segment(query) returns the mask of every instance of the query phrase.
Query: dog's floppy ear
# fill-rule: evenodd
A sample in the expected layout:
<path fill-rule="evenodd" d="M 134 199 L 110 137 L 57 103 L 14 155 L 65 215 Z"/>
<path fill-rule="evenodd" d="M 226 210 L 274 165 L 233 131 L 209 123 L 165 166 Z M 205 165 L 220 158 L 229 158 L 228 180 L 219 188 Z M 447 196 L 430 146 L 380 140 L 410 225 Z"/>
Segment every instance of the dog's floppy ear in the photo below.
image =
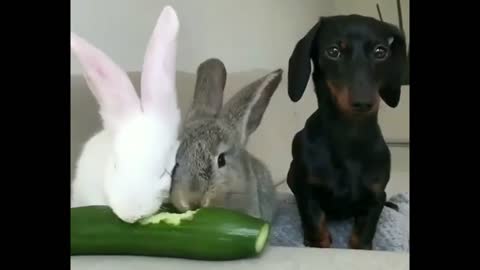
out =
<path fill-rule="evenodd" d="M 288 77 L 288 92 L 289 96 L 292 101 L 297 102 L 302 96 L 305 90 L 307 84 L 309 80 L 311 72 L 311 48 L 322 20 L 321 17 L 319 20 L 307 34 L 297 43 L 289 60 Z"/>
<path fill-rule="evenodd" d="M 390 68 L 383 86 L 380 88 L 379 93 L 384 102 L 390 107 L 394 108 L 399 104 L 401 93 L 401 87 L 404 83 L 408 75 L 408 61 L 405 37 L 403 33 L 395 25 L 385 24 L 386 30 L 390 37 L 389 38 L 391 54 L 388 64 Z"/>

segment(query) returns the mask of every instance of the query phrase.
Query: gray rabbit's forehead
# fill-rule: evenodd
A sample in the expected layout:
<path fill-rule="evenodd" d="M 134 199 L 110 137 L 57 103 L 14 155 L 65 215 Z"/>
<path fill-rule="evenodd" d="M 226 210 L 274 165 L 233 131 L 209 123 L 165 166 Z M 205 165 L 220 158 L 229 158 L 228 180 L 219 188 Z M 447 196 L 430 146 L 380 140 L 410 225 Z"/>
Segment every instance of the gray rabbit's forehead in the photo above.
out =
<path fill-rule="evenodd" d="M 211 122 L 201 122 L 185 129 L 182 135 L 180 149 L 179 147 L 179 152 L 187 155 L 191 155 L 190 151 L 191 152 L 201 151 L 208 155 L 215 155 L 219 150 L 219 146 L 224 143 L 228 142 L 231 136 L 226 132 L 224 128 L 215 123 Z"/>
<path fill-rule="evenodd" d="M 223 143 L 229 145 L 234 143 L 237 138 L 236 132 L 232 132 L 231 128 L 224 124 L 221 120 L 215 119 L 208 120 L 203 120 L 191 122 L 186 125 L 181 135 L 181 148 L 185 149 L 186 148 L 197 143 L 205 144 L 205 150 L 210 151 L 208 152 L 214 154 L 218 152 L 219 145 Z"/>

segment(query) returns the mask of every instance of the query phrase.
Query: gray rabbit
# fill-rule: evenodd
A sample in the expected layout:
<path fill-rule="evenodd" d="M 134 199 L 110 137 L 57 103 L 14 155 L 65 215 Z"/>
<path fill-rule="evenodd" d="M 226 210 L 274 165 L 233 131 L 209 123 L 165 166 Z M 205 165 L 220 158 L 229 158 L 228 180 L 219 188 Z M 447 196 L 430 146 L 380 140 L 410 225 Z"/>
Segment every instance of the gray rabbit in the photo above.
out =
<path fill-rule="evenodd" d="M 255 81 L 246 86 L 238 92 L 223 106 L 223 95 L 227 74 L 224 64 L 218 59 L 212 58 L 201 63 L 197 70 L 197 76 L 193 101 L 184 121 L 180 136 L 180 144 L 176 157 L 176 165 L 172 178 L 171 201 L 178 210 L 184 211 L 201 207 L 221 207 L 240 211 L 271 222 L 275 213 L 276 193 L 271 174 L 264 163 L 249 153 L 245 148 L 249 137 L 259 126 L 271 98 L 282 79 L 283 69 L 278 69 Z"/>

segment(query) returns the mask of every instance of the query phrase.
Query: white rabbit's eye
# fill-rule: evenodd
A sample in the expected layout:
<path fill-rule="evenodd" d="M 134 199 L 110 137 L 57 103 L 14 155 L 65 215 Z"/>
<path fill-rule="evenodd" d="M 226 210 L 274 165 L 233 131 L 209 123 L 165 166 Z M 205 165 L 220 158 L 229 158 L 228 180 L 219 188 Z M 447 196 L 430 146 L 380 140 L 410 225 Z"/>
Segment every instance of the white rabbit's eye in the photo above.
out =
<path fill-rule="evenodd" d="M 219 168 L 223 167 L 226 164 L 225 157 L 224 153 L 221 153 L 218 157 L 217 163 Z"/>

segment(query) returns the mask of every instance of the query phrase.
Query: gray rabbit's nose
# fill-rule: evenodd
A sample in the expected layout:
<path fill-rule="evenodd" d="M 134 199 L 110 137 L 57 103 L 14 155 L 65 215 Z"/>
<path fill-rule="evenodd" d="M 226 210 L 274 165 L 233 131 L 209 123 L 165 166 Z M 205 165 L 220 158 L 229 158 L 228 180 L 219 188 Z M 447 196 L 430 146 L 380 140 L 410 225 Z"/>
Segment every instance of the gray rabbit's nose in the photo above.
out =
<path fill-rule="evenodd" d="M 172 193 L 172 202 L 175 207 L 178 211 L 183 212 L 190 210 L 194 210 L 200 207 L 198 203 L 193 203 L 191 199 L 183 192 L 181 192 L 177 191 Z"/>
<path fill-rule="evenodd" d="M 176 209 L 182 212 L 184 212 L 190 210 L 190 205 L 186 202 L 188 201 L 182 200 L 175 200 L 174 203 Z"/>
<path fill-rule="evenodd" d="M 204 207 L 205 208 L 210 206 L 211 202 L 211 200 L 209 196 L 205 196 L 202 200 L 200 204 L 200 207 Z"/>
<path fill-rule="evenodd" d="M 183 212 L 190 210 L 195 210 L 200 208 L 202 196 L 203 194 L 197 191 L 192 191 L 190 188 L 191 179 L 189 178 L 185 180 L 178 178 L 173 180 L 172 187 L 170 195 L 170 199 L 172 203 L 178 211 Z"/>

